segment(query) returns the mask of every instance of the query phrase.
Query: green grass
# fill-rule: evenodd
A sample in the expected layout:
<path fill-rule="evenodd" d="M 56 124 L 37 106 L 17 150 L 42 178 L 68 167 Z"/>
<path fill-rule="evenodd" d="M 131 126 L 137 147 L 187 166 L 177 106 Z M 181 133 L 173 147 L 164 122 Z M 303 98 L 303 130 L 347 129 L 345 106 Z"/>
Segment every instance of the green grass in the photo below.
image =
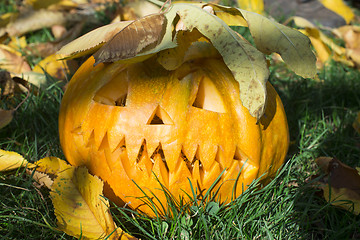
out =
<path fill-rule="evenodd" d="M 282 64 L 271 67 L 271 75 L 269 80 L 276 88 L 283 101 L 287 115 L 290 129 L 291 143 L 286 162 L 276 178 L 263 188 L 259 188 L 260 182 L 254 182 L 245 193 L 228 205 L 221 205 L 212 199 L 208 204 L 193 201 L 190 205 L 175 203 L 169 196 L 170 213 L 165 216 L 152 219 L 128 209 L 111 208 L 117 225 L 134 235 L 143 239 L 326 239 L 360 239 L 360 217 L 337 207 L 332 206 L 323 199 L 319 190 L 312 187 L 315 180 L 310 177 L 320 172 L 313 159 L 319 156 L 336 157 L 352 167 L 360 166 L 360 135 L 355 132 L 351 125 L 360 107 L 360 71 L 332 62 L 319 72 L 317 80 L 303 79 L 293 74 Z M 55 217 L 48 190 L 37 186 L 23 168 L 10 172 L 0 173 L 0 239 L 75 239 L 56 230 Z M 50 85 L 36 94 L 32 94 L 18 110 L 13 121 L 0 131 L 0 148 L 18 152 L 31 162 L 38 160 L 46 156 L 64 157 L 59 144 L 58 133 L 58 116 L 63 84 L 49 78 Z M 12 109 L 26 97 L 23 93 L 14 97 L 0 99 L 0 108 Z M 31 42 L 41 42 L 51 40 L 50 32 L 45 29 L 28 36 Z M 15 11 L 15 1 L 7 1 L 10 5 L 0 5 L 0 12 Z"/>
<path fill-rule="evenodd" d="M 360 74 L 358 70 L 345 67 L 337 63 L 332 63 L 318 73 L 319 80 L 302 79 L 291 73 L 282 64 L 272 67 L 270 79 L 282 97 L 288 118 L 292 143 L 287 157 L 287 161 L 277 177 L 268 185 L 260 190 L 255 183 L 240 197 L 228 205 L 222 206 L 211 200 L 210 205 L 193 203 L 189 206 L 180 206 L 180 211 L 173 207 L 173 213 L 163 218 L 151 219 L 129 210 L 123 210 L 129 214 L 124 214 L 116 208 L 112 209 L 118 225 L 143 239 L 356 239 L 360 237 L 360 217 L 328 204 L 321 196 L 321 192 L 313 187 L 310 177 L 319 171 L 313 160 L 319 156 L 327 156 L 336 157 L 350 166 L 359 166 L 360 146 L 360 137 L 353 129 L 351 125 L 360 106 Z M 13 172 L 0 174 L 0 234 L 5 239 L 73 239 L 68 236 L 55 230 L 55 218 L 48 192 L 45 188 L 38 189 L 23 169 Z M 63 158 L 58 139 L 57 122 L 59 107 L 62 95 L 61 87 L 56 81 L 37 95 L 31 95 L 17 112 L 13 121 L 5 128 L 0 130 L 0 148 L 19 152 L 32 162 L 46 156 L 55 156 Z M 0 108 L 11 108 L 23 99 L 25 95 L 12 99 L 1 100 Z"/>

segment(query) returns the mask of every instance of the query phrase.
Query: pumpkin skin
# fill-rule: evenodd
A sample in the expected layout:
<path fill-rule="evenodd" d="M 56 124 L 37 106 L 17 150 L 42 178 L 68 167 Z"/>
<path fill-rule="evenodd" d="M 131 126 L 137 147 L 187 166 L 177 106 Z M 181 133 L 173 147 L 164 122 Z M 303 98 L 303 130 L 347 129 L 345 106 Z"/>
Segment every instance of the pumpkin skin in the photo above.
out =
<path fill-rule="evenodd" d="M 116 203 L 126 203 L 131 207 L 150 215 L 154 215 L 153 211 L 140 199 L 144 194 L 138 186 L 152 198 L 160 213 L 164 212 L 160 205 L 166 206 L 166 198 L 160 186 L 159 181 L 176 198 L 192 195 L 189 180 L 197 190 L 198 198 L 202 198 L 205 193 L 222 172 L 221 178 L 214 188 L 214 192 L 218 189 L 217 198 L 222 202 L 228 202 L 241 194 L 253 180 L 261 176 L 265 178 L 272 177 L 281 166 L 288 150 L 289 138 L 287 120 L 281 100 L 271 84 L 267 83 L 268 98 L 265 113 L 258 123 L 241 104 L 239 93 L 239 86 L 220 57 L 211 57 L 196 59 L 185 63 L 174 71 L 168 71 L 162 68 L 153 57 L 141 63 L 123 64 L 118 62 L 93 66 L 94 58 L 90 57 L 76 72 L 69 84 L 63 98 L 59 118 L 60 141 L 65 155 L 70 164 L 77 166 L 85 165 L 91 173 L 100 177 L 105 183 L 105 196 Z"/>

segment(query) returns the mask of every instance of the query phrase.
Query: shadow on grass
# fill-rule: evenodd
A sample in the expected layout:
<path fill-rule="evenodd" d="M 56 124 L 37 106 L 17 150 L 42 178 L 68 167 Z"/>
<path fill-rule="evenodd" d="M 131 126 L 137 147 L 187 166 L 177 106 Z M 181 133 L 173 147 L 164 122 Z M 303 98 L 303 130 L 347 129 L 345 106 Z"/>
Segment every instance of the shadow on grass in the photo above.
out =
<path fill-rule="evenodd" d="M 282 98 L 287 115 L 290 129 L 290 134 L 292 143 L 289 150 L 289 156 L 295 156 L 290 161 L 295 161 L 292 172 L 300 182 L 296 182 L 299 186 L 294 193 L 294 210 L 297 222 L 307 238 L 316 239 L 358 239 L 360 235 L 360 217 L 330 205 L 322 197 L 322 193 L 312 187 L 308 177 L 317 172 L 317 167 L 313 160 L 317 157 L 322 156 L 335 157 L 353 167 L 359 166 L 360 154 L 360 135 L 354 131 L 352 124 L 358 111 L 360 111 L 360 72 L 355 69 L 348 68 L 336 63 L 331 63 L 318 73 L 319 80 L 306 80 L 296 76 L 280 66 L 272 72 L 271 80 Z"/>

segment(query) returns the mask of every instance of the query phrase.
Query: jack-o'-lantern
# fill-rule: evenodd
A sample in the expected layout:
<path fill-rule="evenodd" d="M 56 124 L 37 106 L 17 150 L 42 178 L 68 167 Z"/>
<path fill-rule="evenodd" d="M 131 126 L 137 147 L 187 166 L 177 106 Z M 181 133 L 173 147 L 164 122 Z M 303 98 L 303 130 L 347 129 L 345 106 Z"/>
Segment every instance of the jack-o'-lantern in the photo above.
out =
<path fill-rule="evenodd" d="M 191 184 L 200 200 L 216 179 L 220 177 L 213 190 L 220 202 L 228 202 L 233 198 L 240 195 L 253 180 L 261 176 L 272 177 L 283 163 L 288 147 L 289 138 L 286 116 L 280 98 L 270 83 L 267 83 L 267 103 L 264 115 L 257 121 L 241 103 L 239 95 L 239 85 L 219 55 L 209 56 L 204 51 L 204 56 L 191 59 L 172 71 L 165 70 L 156 60 L 156 56 L 139 63 L 123 64 L 118 62 L 94 65 L 94 58 L 90 57 L 79 69 L 69 83 L 62 102 L 59 120 L 60 140 L 67 160 L 74 166 L 86 165 L 91 173 L 100 177 L 106 184 L 108 190 L 105 195 L 117 203 L 121 200 L 133 208 L 153 216 L 151 207 L 145 204 L 141 198 L 146 193 L 162 213 L 161 205 L 166 206 L 166 198 L 161 184 L 177 199 L 191 195 Z"/>

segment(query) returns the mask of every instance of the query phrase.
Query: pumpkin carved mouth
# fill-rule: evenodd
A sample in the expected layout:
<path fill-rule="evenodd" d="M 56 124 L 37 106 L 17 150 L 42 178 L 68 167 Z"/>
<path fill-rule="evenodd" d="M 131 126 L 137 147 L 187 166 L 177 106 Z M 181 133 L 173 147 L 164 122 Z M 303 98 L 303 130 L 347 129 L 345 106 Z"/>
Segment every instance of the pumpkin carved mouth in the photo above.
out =
<path fill-rule="evenodd" d="M 126 134 L 122 135 L 120 140 L 116 147 L 110 146 L 109 142 L 114 142 L 109 131 L 105 132 L 100 141 L 97 132 L 95 128 L 91 133 L 86 145 L 87 147 L 100 152 L 104 152 L 109 171 L 119 168 L 119 162 L 129 178 L 133 179 L 137 177 L 138 171 L 146 172 L 149 179 L 154 172 L 166 187 L 172 186 L 178 176 L 186 170 L 187 174 L 198 181 L 199 186 L 208 185 L 224 170 L 222 177 L 225 180 L 231 176 L 237 175 L 241 168 L 245 176 L 247 170 L 253 171 L 259 168 L 243 153 L 238 146 L 232 146 L 232 157 L 227 157 L 230 161 L 225 161 L 223 154 L 225 146 L 218 144 L 212 145 L 211 141 L 203 141 L 189 147 L 183 145 L 177 146 L 175 154 L 171 145 L 180 145 L 176 143 L 163 143 L 161 136 L 157 138 L 157 144 L 151 143 L 145 138 L 141 139 L 141 144 L 134 148 L 131 142 L 131 148 L 138 150 L 129 152 L 129 150 Z M 228 112 L 225 106 L 223 98 L 213 82 L 209 78 L 203 77 L 195 82 L 194 77 L 195 71 L 189 73 L 177 81 L 191 81 L 195 87 L 189 99 L 188 105 L 193 114 L 202 113 L 214 116 L 230 117 Z M 133 96 L 131 82 L 129 84 L 126 78 L 115 78 L 97 91 L 93 99 L 95 108 L 103 108 L 110 107 L 118 109 L 119 112 L 133 108 L 131 98 Z M 158 104 L 144 123 L 143 128 L 151 128 L 153 132 L 169 132 L 169 128 L 175 128 L 176 123 L 167 111 Z M 137 107 L 147 105 L 146 100 Z"/>

